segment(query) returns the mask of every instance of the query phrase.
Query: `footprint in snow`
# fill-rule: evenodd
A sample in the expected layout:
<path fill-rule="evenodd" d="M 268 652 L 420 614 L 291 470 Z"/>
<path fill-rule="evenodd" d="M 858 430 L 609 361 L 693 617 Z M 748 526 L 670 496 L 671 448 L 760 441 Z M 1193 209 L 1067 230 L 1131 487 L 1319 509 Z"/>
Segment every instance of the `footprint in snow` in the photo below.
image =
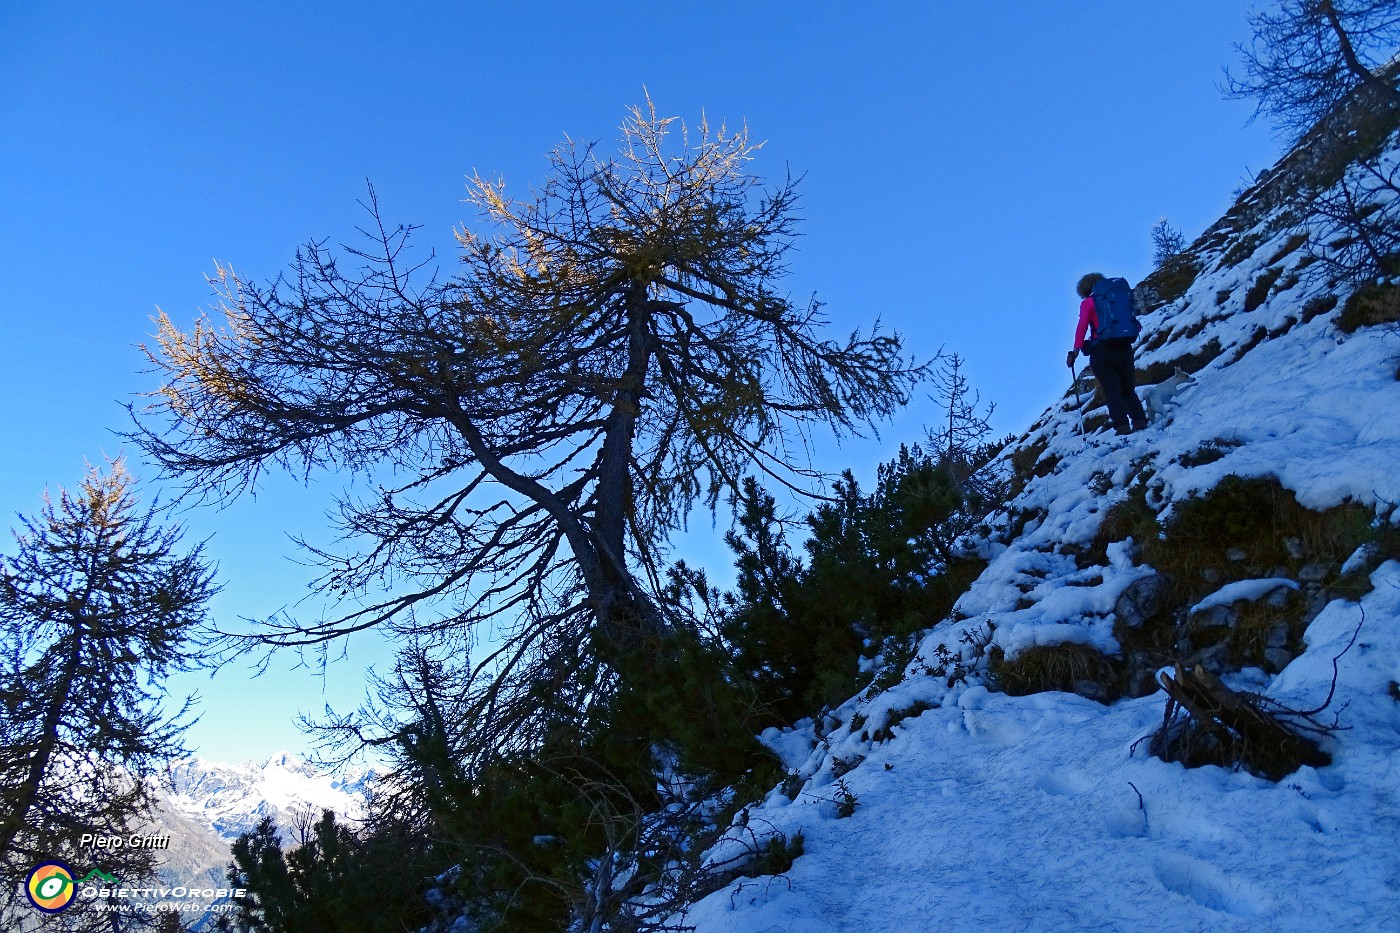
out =
<path fill-rule="evenodd" d="M 1109 836 L 1116 838 L 1146 837 L 1149 827 L 1144 811 L 1136 805 L 1123 805 L 1109 810 L 1104 817 L 1104 827 Z"/>
<path fill-rule="evenodd" d="M 1155 871 L 1158 879 L 1167 889 L 1184 896 L 1209 909 L 1237 916 L 1256 916 L 1266 911 L 1271 903 L 1269 895 L 1262 889 L 1246 880 L 1232 877 L 1209 863 L 1189 857 L 1177 855 L 1165 855 L 1156 860 Z"/>
<path fill-rule="evenodd" d="M 1069 797 L 1078 796 L 1088 792 L 1093 788 L 1094 782 L 1089 776 L 1081 772 L 1066 770 L 1046 773 L 1039 778 L 1036 783 L 1040 790 L 1052 795 Z"/>

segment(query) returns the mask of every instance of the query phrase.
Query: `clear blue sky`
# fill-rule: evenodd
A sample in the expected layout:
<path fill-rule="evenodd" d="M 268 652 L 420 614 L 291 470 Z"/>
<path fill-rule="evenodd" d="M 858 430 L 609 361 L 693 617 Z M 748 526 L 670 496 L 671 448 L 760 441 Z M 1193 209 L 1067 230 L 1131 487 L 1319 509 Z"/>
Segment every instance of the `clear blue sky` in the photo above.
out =
<path fill-rule="evenodd" d="M 646 86 L 662 113 L 746 122 L 767 145 L 758 173 L 803 175 L 803 236 L 792 264 L 791 292 L 823 298 L 838 330 L 882 318 L 921 356 L 945 347 L 965 355 L 974 385 L 997 405 L 1000 432 L 1019 431 L 1064 389 L 1078 275 L 1093 269 L 1138 280 L 1151 268 L 1150 228 L 1163 214 L 1192 238 L 1227 208 L 1233 190 L 1279 154 L 1266 125 L 1246 126 L 1250 105 L 1221 100 L 1215 84 L 1247 34 L 1243 3 L 1232 0 L 656 3 L 99 2 L 0 0 L 0 369 L 5 403 L 0 410 L 0 512 L 35 512 L 43 489 L 76 484 L 88 461 L 122 452 L 123 404 L 156 386 L 140 352 L 157 306 L 186 323 L 210 300 L 203 277 L 218 258 L 254 279 L 274 276 L 307 238 L 351 239 L 368 178 L 390 219 L 418 223 L 450 271 L 453 225 L 473 222 L 461 200 L 468 173 L 502 174 L 518 190 L 543 179 L 544 154 L 564 137 L 607 140 Z M 303 600 L 311 571 L 296 564 L 289 532 L 328 541 L 324 512 L 337 481 L 306 488 L 281 477 L 233 508 L 185 513 L 191 537 L 207 537 L 225 588 L 214 608 L 221 618 L 262 617 Z M 321 682 L 283 660 L 255 683 L 237 668 L 208 679 L 180 678 L 175 687 L 202 691 L 204 720 L 189 736 L 205 757 L 233 761 L 306 747 L 292 720 L 297 712 L 355 703 L 364 665 L 384 652 L 365 640 Z M 882 430 L 883 441 L 825 453 L 825 467 L 851 466 L 865 478 L 899 441 L 916 440 L 929 409 L 922 406 Z M 694 552 L 715 557 L 708 517 L 700 518 Z M 154 492 L 156 476 L 128 447 L 133 469 Z"/>

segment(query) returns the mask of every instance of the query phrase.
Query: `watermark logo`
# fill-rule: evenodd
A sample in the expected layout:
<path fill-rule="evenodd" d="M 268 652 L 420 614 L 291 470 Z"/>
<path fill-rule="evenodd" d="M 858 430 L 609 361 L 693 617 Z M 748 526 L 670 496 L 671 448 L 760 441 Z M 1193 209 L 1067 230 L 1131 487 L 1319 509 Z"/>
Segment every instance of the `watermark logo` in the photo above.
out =
<path fill-rule="evenodd" d="M 45 913 L 56 914 L 70 906 L 77 893 L 77 886 L 98 878 L 109 883 L 115 883 L 118 879 L 95 868 L 81 879 L 74 879 L 72 868 L 62 861 L 50 860 L 34 867 L 27 878 L 25 888 L 27 896 L 32 906 Z"/>
<path fill-rule="evenodd" d="M 47 914 L 59 914 L 78 900 L 88 909 L 117 914 L 144 915 L 148 920 L 161 912 L 220 914 L 232 912 L 236 906 L 233 902 L 247 898 L 248 892 L 246 888 L 189 886 L 183 885 L 167 887 L 156 884 L 122 884 L 115 876 L 95 867 L 84 876 L 75 878 L 73 869 L 63 861 L 52 859 L 36 865 L 27 876 L 25 890 L 29 901 L 35 909 Z"/>
<path fill-rule="evenodd" d="M 49 861 L 40 864 L 33 868 L 26 881 L 26 893 L 31 904 L 37 909 L 45 913 L 56 914 L 67 908 L 73 901 L 76 891 L 72 869 L 66 864 L 60 861 Z"/>

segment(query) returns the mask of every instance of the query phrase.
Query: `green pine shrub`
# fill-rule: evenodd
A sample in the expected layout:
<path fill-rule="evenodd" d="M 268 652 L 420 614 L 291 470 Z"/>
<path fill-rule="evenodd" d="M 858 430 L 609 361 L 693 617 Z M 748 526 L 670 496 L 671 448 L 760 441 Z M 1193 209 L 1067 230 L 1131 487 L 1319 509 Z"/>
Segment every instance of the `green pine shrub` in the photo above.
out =
<path fill-rule="evenodd" d="M 238 901 L 226 927 L 261 933 L 319 933 L 326 930 L 352 930 L 367 933 L 391 933 L 428 924 L 432 916 L 421 896 L 425 878 L 446 866 L 430 842 L 405 831 L 401 821 L 376 820 L 366 830 L 352 831 L 327 809 L 314 824 L 300 826 L 301 838 L 285 850 L 272 818 L 265 816 L 253 830 L 243 834 L 231 846 L 233 860 L 228 869 L 229 886 L 247 888 L 251 897 Z"/>
<path fill-rule="evenodd" d="M 718 786 L 734 783 L 755 768 L 766 769 L 773 759 L 754 736 L 770 723 L 764 701 L 754 683 L 733 675 L 732 657 L 719 642 L 705 642 L 691 633 L 681 632 L 671 635 L 664 646 L 644 646 L 617 664 L 620 684 L 603 709 L 597 728 L 606 730 L 611 742 L 621 736 L 628 746 L 645 749 L 661 744 L 675 757 L 676 766 L 684 773 L 705 776 Z"/>
<path fill-rule="evenodd" d="M 484 750 L 453 730 L 470 728 L 471 722 L 456 723 L 444 698 L 430 692 L 414 700 L 424 718 L 401 732 L 405 765 L 398 777 L 427 811 L 425 834 L 443 841 L 459 867 L 454 895 L 482 931 L 550 931 L 564 929 L 586 907 L 622 923 L 635 912 L 641 886 L 680 874 L 702 884 L 706 875 L 694 860 L 739 808 L 766 793 L 783 776 L 781 766 L 755 738 L 766 716 L 753 685 L 732 675 L 729 656 L 721 644 L 692 631 L 680 630 L 609 659 L 613 680 L 603 682 L 591 703 L 571 703 L 542 686 L 537 703 L 552 719 L 532 741 Z M 614 864 L 631 872 L 636 883 L 606 891 L 607 904 L 598 902 L 599 872 Z M 682 796 L 661 789 L 660 773 L 684 776 Z M 709 796 L 727 804 L 701 806 Z"/>
<path fill-rule="evenodd" d="M 837 704 L 859 689 L 859 660 L 866 640 L 850 619 L 821 605 L 807 585 L 812 571 L 790 551 L 777 515 L 775 501 L 751 478 L 745 482 L 745 497 L 736 519 L 737 527 L 725 537 L 736 556 L 737 581 L 720 625 L 720 635 L 729 648 L 730 677 L 753 685 L 770 724 L 790 724 L 827 705 Z M 849 512 L 856 504 L 848 486 L 846 498 L 838 500 Z"/>
<path fill-rule="evenodd" d="M 1229 450 L 1241 446 L 1241 442 L 1228 438 L 1217 438 L 1203 443 L 1194 450 L 1182 455 L 1178 461 L 1184 466 L 1196 467 L 1219 461 L 1223 458 Z"/>
<path fill-rule="evenodd" d="M 894 459 L 878 468 L 875 488 L 867 494 L 848 472 L 833 486 L 832 497 L 807 517 L 806 561 L 795 557 L 783 539 L 772 499 L 750 480 L 736 530 L 727 539 L 737 556 L 738 580 L 719 630 L 731 656 L 731 677 L 756 686 L 758 705 L 777 723 L 789 723 L 847 699 L 861 687 L 860 658 L 880 653 L 885 661 L 877 687 L 897 682 L 912 653 L 910 636 L 948 616 L 956 602 L 986 565 L 962 553 L 958 543 L 994 505 L 985 492 L 995 485 L 976 486 L 965 479 L 992 459 L 993 448 L 981 448 L 971 460 L 956 466 L 915 446 L 902 446 Z"/>
<path fill-rule="evenodd" d="M 464 780 L 435 806 L 436 831 L 454 847 L 459 867 L 456 892 L 476 927 L 484 931 L 555 931 L 567 928 L 583 907 L 626 925 L 646 884 L 664 882 L 678 871 L 702 886 L 706 881 L 697 859 L 742 807 L 768 791 L 782 776 L 776 761 L 760 762 L 745 776 L 732 782 L 729 806 L 710 813 L 701 805 L 706 795 L 717 791 L 721 779 L 688 773 L 695 785 L 682 801 L 658 790 L 656 748 L 643 745 L 631 731 L 652 712 L 623 709 L 576 731 L 565 723 L 538 748 L 497 757 Z M 609 903 L 600 905 L 599 871 L 610 864 L 631 872 L 629 884 L 603 890 Z M 685 697 L 673 697 L 677 719 L 688 709 Z"/>
<path fill-rule="evenodd" d="M 750 869 L 746 874 L 750 877 L 775 876 L 786 874 L 797 859 L 804 854 L 805 844 L 804 835 L 799 831 L 789 839 L 780 834 L 770 835 L 762 846 Z"/>

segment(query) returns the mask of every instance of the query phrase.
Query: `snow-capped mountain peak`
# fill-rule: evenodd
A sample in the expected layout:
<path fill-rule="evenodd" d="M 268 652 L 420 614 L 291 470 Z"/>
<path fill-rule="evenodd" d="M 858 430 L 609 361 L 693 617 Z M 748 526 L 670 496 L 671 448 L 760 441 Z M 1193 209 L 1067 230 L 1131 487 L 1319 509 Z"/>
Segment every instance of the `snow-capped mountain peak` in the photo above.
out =
<path fill-rule="evenodd" d="M 283 830 L 304 813 L 316 817 L 324 810 L 333 810 L 341 820 L 352 821 L 362 818 L 373 771 L 356 770 L 340 774 L 325 773 L 294 754 L 283 751 L 258 764 L 250 761 L 237 765 L 215 763 L 196 757 L 176 762 L 170 770 L 170 804 L 174 809 L 212 828 L 225 842 L 230 842 L 251 829 L 263 818 L 270 815 Z"/>

